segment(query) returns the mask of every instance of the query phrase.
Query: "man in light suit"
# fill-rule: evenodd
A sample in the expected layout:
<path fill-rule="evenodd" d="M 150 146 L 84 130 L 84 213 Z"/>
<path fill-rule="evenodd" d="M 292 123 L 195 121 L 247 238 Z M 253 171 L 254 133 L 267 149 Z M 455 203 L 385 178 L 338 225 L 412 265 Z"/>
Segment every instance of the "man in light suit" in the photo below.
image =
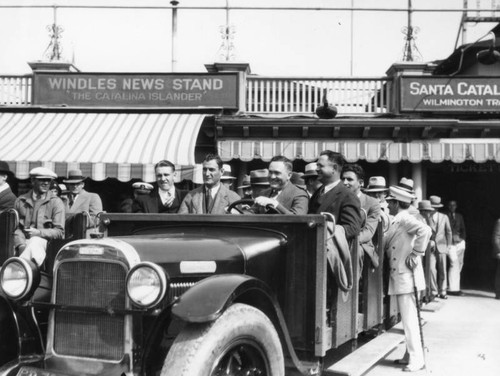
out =
<path fill-rule="evenodd" d="M 84 188 L 85 185 L 84 180 L 86 179 L 83 175 L 81 170 L 77 169 L 68 171 L 68 178 L 62 181 L 67 185 L 69 191 L 66 203 L 67 230 L 67 236 L 70 235 L 71 225 L 71 219 L 75 214 L 83 212 L 89 213 L 90 217 L 88 225 L 89 228 L 93 227 L 95 224 L 97 214 L 103 211 L 102 202 L 98 194 L 87 192 Z"/>
<path fill-rule="evenodd" d="M 271 159 L 269 167 L 269 181 L 270 187 L 262 192 L 261 195 L 255 198 L 255 204 L 251 211 L 258 213 L 266 213 L 293 214 L 300 215 L 307 214 L 309 198 L 306 190 L 297 186 L 290 181 L 292 174 L 292 162 L 287 158 L 283 156 L 276 156 Z M 272 208 L 272 210 L 267 209 Z"/>
<path fill-rule="evenodd" d="M 442 299 L 447 299 L 447 256 L 449 252 L 449 249 L 452 244 L 452 231 L 448 217 L 444 214 L 437 211 L 437 209 L 442 208 L 441 199 L 439 196 L 430 196 L 431 207 L 436 211 L 428 217 L 428 225 L 432 228 L 430 261 L 431 279 L 431 293 L 433 297 L 436 296 Z"/>
<path fill-rule="evenodd" d="M 16 196 L 13 193 L 8 183 L 7 184 L 7 179 L 11 176 L 11 172 L 7 163 L 3 161 L 0 161 L 0 211 L 8 209 L 14 208 L 14 204 L 16 200 Z"/>
<path fill-rule="evenodd" d="M 226 210 L 229 205 L 234 202 L 240 200 L 240 196 L 236 193 L 220 183 L 220 179 L 224 171 L 222 160 L 218 155 L 212 154 L 208 154 L 203 163 L 203 176 L 204 184 L 200 187 L 193 190 L 188 193 L 182 202 L 178 214 L 187 214 L 191 213 L 198 214 L 226 214 Z"/>
<path fill-rule="evenodd" d="M 344 166 L 342 173 L 342 178 L 343 184 L 355 194 L 359 198 L 361 207 L 364 212 L 366 217 L 358 238 L 358 241 L 363 252 L 359 252 L 359 274 L 360 278 L 363 267 L 364 253 L 365 253 L 369 256 L 373 267 L 377 267 L 379 264 L 379 259 L 372 240 L 380 220 L 381 208 L 378 200 L 363 193 L 361 189 L 364 183 L 365 174 L 363 168 L 357 164 L 348 164 Z"/>
<path fill-rule="evenodd" d="M 349 242 L 360 233 L 362 220 L 360 210 L 360 202 L 356 195 L 341 183 L 341 173 L 345 160 L 342 154 L 328 150 L 320 153 L 317 163 L 318 178 L 323 184 L 312 196 L 309 203 L 309 214 L 319 214 L 322 212 L 329 212 L 335 217 L 336 223 L 344 228 L 346 238 Z"/>
<path fill-rule="evenodd" d="M 448 212 L 446 213 L 450 222 L 452 233 L 452 246 L 448 255 L 449 261 L 450 262 L 448 274 L 449 286 L 448 294 L 453 295 L 460 296 L 464 295 L 460 288 L 460 274 L 462 270 L 464 262 L 464 257 L 466 246 L 466 233 L 464 219 L 462 215 L 456 212 L 457 206 L 457 202 L 453 200 L 448 202 Z"/>
<path fill-rule="evenodd" d="M 406 339 L 407 352 L 404 358 L 395 362 L 399 364 L 405 364 L 403 370 L 409 372 L 417 371 L 425 367 L 423 349 L 421 343 L 417 306 L 414 287 L 419 291 L 425 289 L 425 283 L 421 257 L 424 253 L 431 233 L 430 229 L 423 223 L 410 214 L 408 210 L 413 198 L 412 194 L 392 185 L 389 189 L 390 194 L 387 198 L 390 214 L 394 216 L 390 227 L 384 237 L 384 247 L 389 259 L 390 276 L 389 280 L 388 293 L 396 296 Z"/>
<path fill-rule="evenodd" d="M 171 162 L 167 160 L 160 160 L 155 166 L 156 187 L 147 195 L 139 195 L 134 201 L 133 208 L 133 212 L 142 213 L 177 213 L 180 207 L 182 201 L 186 195 L 186 191 L 183 191 L 176 188 L 174 184 L 174 179 L 176 176 L 175 165 Z"/>

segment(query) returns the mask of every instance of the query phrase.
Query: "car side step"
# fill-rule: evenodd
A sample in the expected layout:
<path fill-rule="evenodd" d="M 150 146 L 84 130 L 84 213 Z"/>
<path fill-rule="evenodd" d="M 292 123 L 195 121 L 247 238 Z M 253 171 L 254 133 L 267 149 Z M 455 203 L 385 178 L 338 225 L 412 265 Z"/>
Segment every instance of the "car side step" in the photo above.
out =
<path fill-rule="evenodd" d="M 395 348 L 405 339 L 401 322 L 400 322 L 388 331 L 378 336 L 362 346 L 358 349 L 324 370 L 322 375 L 327 376 L 355 376 L 364 374 L 371 367 Z"/>

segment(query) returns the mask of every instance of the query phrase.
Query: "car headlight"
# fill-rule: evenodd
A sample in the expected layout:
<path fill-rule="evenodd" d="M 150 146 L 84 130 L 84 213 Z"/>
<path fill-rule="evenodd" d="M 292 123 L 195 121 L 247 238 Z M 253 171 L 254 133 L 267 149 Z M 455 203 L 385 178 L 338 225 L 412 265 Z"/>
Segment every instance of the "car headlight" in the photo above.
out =
<path fill-rule="evenodd" d="M 4 293 L 10 298 L 18 301 L 34 291 L 38 285 L 40 276 L 39 275 L 38 269 L 35 264 L 19 257 L 12 257 L 4 263 L 0 271 L 0 285 Z"/>
<path fill-rule="evenodd" d="M 143 262 L 135 266 L 129 271 L 126 284 L 128 296 L 135 305 L 145 308 L 153 307 L 161 301 L 165 295 L 168 288 L 168 281 L 167 276 L 163 269 L 154 263 L 148 262 Z"/>

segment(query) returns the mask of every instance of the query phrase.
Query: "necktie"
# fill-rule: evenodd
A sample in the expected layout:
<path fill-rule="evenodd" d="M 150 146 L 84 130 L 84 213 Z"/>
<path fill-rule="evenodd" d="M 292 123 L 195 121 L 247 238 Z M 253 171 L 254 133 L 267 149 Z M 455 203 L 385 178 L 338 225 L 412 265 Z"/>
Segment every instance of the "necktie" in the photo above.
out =
<path fill-rule="evenodd" d="M 205 200 L 206 208 L 206 213 L 210 213 L 213 204 L 213 200 L 210 187 L 209 189 L 208 187 L 206 190 L 206 196 Z"/>
<path fill-rule="evenodd" d="M 68 196 L 68 203 L 70 208 L 71 208 L 74 202 L 74 195 L 70 194 Z"/>

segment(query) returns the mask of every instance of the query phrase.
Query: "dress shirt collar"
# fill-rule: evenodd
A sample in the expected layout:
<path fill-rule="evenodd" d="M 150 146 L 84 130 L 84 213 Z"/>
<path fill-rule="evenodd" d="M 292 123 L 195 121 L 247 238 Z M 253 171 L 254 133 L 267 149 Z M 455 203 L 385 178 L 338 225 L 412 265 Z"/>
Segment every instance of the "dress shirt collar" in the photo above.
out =
<path fill-rule="evenodd" d="M 6 190 L 10 187 L 8 183 L 4 183 L 4 184 L 0 186 L 0 192 L 2 192 Z"/>
<path fill-rule="evenodd" d="M 325 194 L 337 186 L 341 181 L 340 179 L 336 181 L 327 185 L 324 185 L 323 194 Z"/>

